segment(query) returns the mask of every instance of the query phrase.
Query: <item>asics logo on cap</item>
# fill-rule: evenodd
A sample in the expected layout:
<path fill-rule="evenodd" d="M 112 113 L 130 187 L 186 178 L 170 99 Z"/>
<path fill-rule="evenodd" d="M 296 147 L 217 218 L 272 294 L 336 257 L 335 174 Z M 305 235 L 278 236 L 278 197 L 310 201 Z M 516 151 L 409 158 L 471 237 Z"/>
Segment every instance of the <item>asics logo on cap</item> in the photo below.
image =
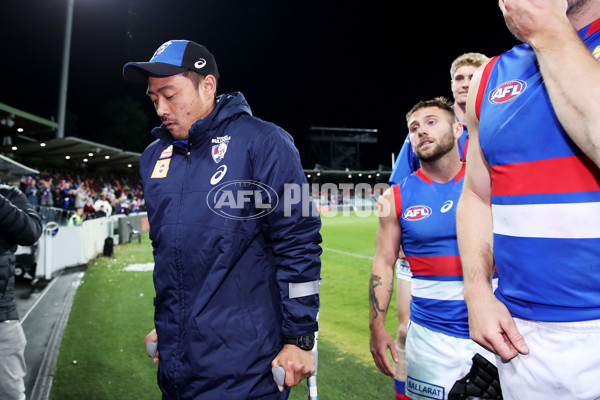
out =
<path fill-rule="evenodd" d="M 204 67 L 207 63 L 205 59 L 199 59 L 194 65 L 195 68 L 200 69 Z"/>

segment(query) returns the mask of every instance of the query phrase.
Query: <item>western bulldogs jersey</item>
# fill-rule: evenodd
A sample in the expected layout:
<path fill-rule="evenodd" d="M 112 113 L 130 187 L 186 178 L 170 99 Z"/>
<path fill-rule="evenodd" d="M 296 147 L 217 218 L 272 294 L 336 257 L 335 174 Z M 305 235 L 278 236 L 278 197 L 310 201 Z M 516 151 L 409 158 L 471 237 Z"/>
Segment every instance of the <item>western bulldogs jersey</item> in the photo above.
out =
<path fill-rule="evenodd" d="M 497 297 L 506 304 L 513 316 L 547 322 L 561 322 L 600 319 L 600 170 L 572 141 L 556 117 L 533 51 L 529 45 L 521 45 L 494 59 L 485 68 L 477 98 L 476 108 L 480 121 L 479 134 L 482 151 L 490 167 L 494 241 L 494 256 L 499 278 Z M 597 58 L 600 53 L 600 19 L 578 32 L 581 38 Z"/>
<path fill-rule="evenodd" d="M 465 164 L 455 179 L 445 184 L 434 183 L 422 173 L 421 169 L 408 176 L 401 184 L 393 186 L 397 214 L 401 228 L 403 249 L 410 266 L 413 277 L 411 291 L 412 296 L 410 312 L 411 320 L 432 330 L 456 337 L 469 338 L 467 310 L 463 295 L 463 279 L 456 235 L 456 207 L 463 187 Z"/>

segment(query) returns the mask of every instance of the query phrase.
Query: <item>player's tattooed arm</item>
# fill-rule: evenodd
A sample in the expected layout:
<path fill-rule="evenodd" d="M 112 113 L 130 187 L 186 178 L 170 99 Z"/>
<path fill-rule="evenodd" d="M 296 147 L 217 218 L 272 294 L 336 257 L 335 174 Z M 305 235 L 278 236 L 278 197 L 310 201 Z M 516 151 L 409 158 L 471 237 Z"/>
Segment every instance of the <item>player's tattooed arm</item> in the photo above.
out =
<path fill-rule="evenodd" d="M 377 319 L 381 313 L 385 317 L 393 291 L 393 283 L 389 286 L 386 292 L 386 298 L 380 300 L 376 292 L 376 288 L 383 286 L 382 277 L 371 273 L 369 289 L 369 293 L 371 308 L 373 314 L 373 318 Z"/>
<path fill-rule="evenodd" d="M 381 372 L 391 377 L 395 375 L 388 358 L 388 351 L 392 356 L 396 361 L 398 356 L 395 348 L 395 340 L 386 329 L 385 322 L 393 291 L 394 281 L 394 268 L 399 252 L 401 237 L 400 225 L 395 211 L 393 190 L 389 189 L 380 197 L 379 206 L 379 224 L 376 235 L 375 255 L 373 259 L 369 284 L 369 308 L 370 350 L 374 360 Z"/>

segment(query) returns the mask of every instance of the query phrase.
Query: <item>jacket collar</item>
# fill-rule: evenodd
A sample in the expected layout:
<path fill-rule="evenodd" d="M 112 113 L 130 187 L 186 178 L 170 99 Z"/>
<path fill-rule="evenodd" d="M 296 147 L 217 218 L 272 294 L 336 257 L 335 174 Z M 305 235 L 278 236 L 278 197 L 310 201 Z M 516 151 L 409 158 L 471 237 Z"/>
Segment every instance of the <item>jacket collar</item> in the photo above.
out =
<path fill-rule="evenodd" d="M 251 109 L 241 91 L 228 94 L 224 94 L 217 97 L 217 104 L 210 114 L 206 118 L 199 120 L 192 125 L 189 138 L 192 140 L 192 143 L 196 142 L 194 138 L 220 126 L 223 122 L 240 115 L 252 115 Z M 169 131 L 162 125 L 153 129 L 151 133 L 159 139 L 173 142 L 173 139 Z"/>

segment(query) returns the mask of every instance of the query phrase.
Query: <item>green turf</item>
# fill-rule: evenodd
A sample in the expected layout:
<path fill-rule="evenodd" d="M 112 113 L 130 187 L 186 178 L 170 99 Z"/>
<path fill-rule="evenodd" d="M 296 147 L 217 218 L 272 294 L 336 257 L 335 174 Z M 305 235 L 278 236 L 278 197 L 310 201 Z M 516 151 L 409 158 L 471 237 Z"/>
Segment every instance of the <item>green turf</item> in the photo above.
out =
<path fill-rule="evenodd" d="M 147 357 L 143 342 L 144 337 L 152 328 L 154 291 L 151 272 L 126 272 L 121 270 L 129 264 L 152 262 L 152 256 L 148 236 L 143 234 L 141 246 L 136 242 L 126 245 L 115 246 L 114 256 L 110 258 L 102 257 L 91 263 L 86 271 L 82 285 L 78 288 L 61 344 L 50 399 L 60 400 L 67 399 L 161 399 L 155 383 L 155 366 Z"/>
<path fill-rule="evenodd" d="M 142 340 L 152 327 L 154 291 L 151 272 L 128 272 L 121 270 L 129 264 L 152 262 L 151 248 L 147 234 L 142 236 L 142 245 L 136 242 L 115 247 L 114 257 L 100 257 L 89 265 L 83 283 L 77 291 L 67 326 L 64 332 L 52 386 L 50 400 L 93 399 L 162 399 L 156 384 L 156 365 L 147 357 Z M 393 398 L 393 381 L 376 370 L 369 351 L 368 308 L 368 284 L 374 248 L 377 219 L 373 216 L 366 218 L 339 215 L 335 217 L 324 217 L 322 231 L 323 240 L 321 302 L 319 342 L 319 362 L 318 385 L 320 400 Z M 290 400 L 307 399 L 306 384 L 292 390 Z M 396 319 L 388 317 L 388 331 L 394 332 Z M 396 311 L 393 300 L 388 314 L 393 317 Z"/>

